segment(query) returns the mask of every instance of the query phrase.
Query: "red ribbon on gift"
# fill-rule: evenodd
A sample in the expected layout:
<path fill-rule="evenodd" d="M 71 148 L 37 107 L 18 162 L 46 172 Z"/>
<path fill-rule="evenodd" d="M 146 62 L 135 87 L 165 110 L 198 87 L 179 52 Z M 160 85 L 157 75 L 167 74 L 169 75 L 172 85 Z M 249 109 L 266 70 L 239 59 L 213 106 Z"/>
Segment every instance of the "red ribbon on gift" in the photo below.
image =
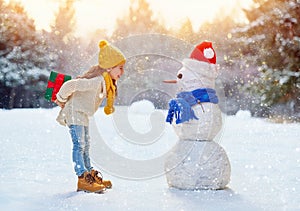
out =
<path fill-rule="evenodd" d="M 51 101 L 53 101 L 53 102 L 57 99 L 56 96 L 56 95 L 64 82 L 64 79 L 65 75 L 60 73 L 58 73 L 56 79 L 55 77 L 55 82 L 53 82 L 49 80 L 48 83 L 47 87 L 49 88 L 53 88 L 52 96 Z"/>

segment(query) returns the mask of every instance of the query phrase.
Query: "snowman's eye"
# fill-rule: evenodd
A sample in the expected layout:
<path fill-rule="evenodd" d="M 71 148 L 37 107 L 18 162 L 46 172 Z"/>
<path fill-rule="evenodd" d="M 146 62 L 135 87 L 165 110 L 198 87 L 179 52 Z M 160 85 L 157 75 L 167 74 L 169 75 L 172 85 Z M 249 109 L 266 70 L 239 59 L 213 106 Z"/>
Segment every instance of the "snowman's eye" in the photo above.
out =
<path fill-rule="evenodd" d="M 182 79 L 183 76 L 180 72 L 177 76 L 178 79 Z"/>

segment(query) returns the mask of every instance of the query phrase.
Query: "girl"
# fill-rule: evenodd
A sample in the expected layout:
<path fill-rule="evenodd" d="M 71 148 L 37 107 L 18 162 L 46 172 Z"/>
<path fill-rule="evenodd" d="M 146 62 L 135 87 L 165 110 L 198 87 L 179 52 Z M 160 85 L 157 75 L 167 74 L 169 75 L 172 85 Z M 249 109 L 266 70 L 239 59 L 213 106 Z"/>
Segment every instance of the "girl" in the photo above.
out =
<path fill-rule="evenodd" d="M 94 170 L 90 163 L 89 150 L 90 145 L 89 132 L 89 117 L 95 113 L 101 104 L 104 98 L 106 98 L 106 106 L 104 107 L 104 111 L 107 115 L 114 112 L 114 108 L 113 104 L 116 93 L 116 82 L 124 73 L 125 58 L 121 51 L 104 40 L 99 42 L 100 51 L 99 56 L 99 64 L 90 68 L 87 72 L 75 79 L 67 81 L 62 86 L 56 96 L 57 98 L 56 103 L 62 108 L 57 118 L 57 121 L 64 126 L 68 126 L 71 136 L 73 144 L 73 151 L 72 156 L 75 172 L 78 177 L 77 191 L 96 192 L 102 192 L 107 188 L 111 188 L 112 184 L 109 180 L 102 180 L 102 176 L 99 176 L 100 172 Z"/>

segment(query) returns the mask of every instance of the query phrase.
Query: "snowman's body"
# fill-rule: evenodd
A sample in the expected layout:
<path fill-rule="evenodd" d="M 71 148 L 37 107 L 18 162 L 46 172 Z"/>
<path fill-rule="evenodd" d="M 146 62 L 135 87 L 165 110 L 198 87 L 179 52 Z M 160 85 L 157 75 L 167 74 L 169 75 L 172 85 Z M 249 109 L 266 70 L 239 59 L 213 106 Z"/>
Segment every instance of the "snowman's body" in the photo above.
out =
<path fill-rule="evenodd" d="M 166 160 L 165 167 L 166 175 L 169 186 L 181 189 L 188 189 L 192 190 L 201 189 L 223 189 L 229 183 L 230 177 L 230 164 L 225 151 L 219 144 L 213 141 L 217 134 L 221 131 L 222 125 L 222 115 L 219 107 L 217 103 L 205 102 L 201 102 L 191 107 L 197 119 L 192 119 L 179 124 L 173 123 L 174 129 L 180 140 L 171 151 Z M 214 64 L 203 62 L 193 59 L 183 59 L 183 66 L 176 75 L 180 75 L 177 84 L 180 92 L 190 92 L 197 89 L 215 89 L 215 79 L 217 76 L 217 70 Z"/>

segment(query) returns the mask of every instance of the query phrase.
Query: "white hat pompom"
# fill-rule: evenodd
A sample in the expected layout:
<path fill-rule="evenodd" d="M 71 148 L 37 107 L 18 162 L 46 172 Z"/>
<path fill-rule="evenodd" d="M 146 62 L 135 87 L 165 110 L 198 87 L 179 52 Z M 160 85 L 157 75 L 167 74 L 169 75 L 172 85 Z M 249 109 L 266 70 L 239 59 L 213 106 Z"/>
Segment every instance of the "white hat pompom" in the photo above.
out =
<path fill-rule="evenodd" d="M 205 58 L 210 59 L 214 57 L 214 51 L 210 48 L 205 48 L 203 52 Z"/>

